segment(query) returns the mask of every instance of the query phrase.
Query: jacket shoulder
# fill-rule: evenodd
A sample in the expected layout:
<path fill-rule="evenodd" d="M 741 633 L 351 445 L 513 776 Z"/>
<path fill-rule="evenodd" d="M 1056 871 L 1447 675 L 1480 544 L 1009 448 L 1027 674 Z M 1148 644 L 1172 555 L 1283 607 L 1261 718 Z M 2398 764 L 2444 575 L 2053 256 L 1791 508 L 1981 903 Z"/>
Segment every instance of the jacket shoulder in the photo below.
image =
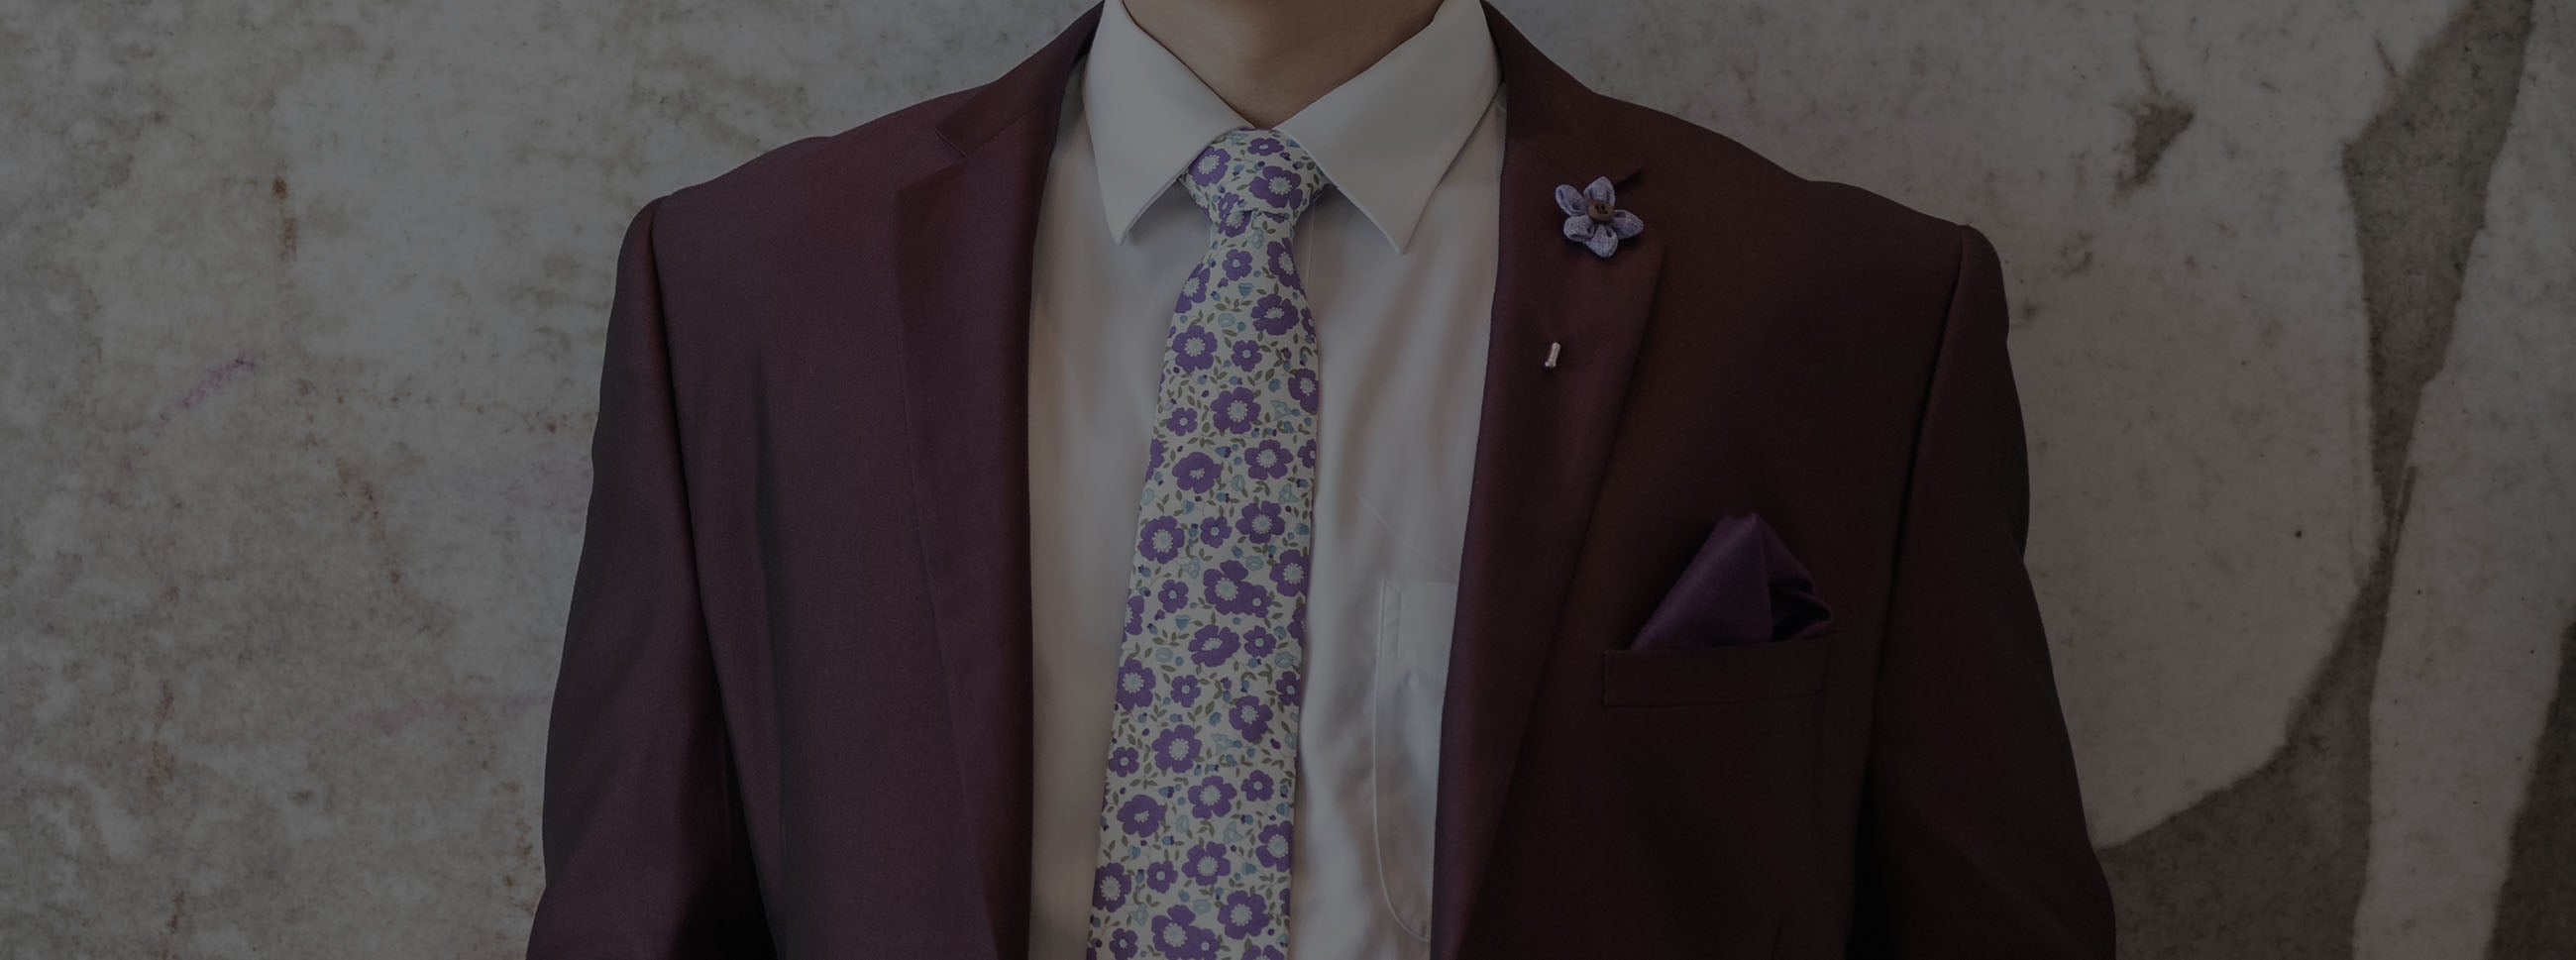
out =
<path fill-rule="evenodd" d="M 1751 223 L 1763 232 L 1765 243 L 1781 253 L 1874 265 L 1878 269 L 1934 269 L 1945 280 L 1956 268 L 1963 225 L 1853 183 L 1802 175 L 1730 136 L 1675 115 L 1633 102 L 1611 100 L 1612 125 L 1635 136 L 1647 171 L 1663 171 L 1689 188 L 1664 192 L 1682 199 L 1680 225 L 1738 228 Z"/>
<path fill-rule="evenodd" d="M 1749 314 L 1782 318 L 1818 342 L 1817 354 L 1870 370 L 1919 370 L 1939 343 L 1956 294 L 1972 269 L 1984 271 L 1976 280 L 1993 283 L 1994 247 L 1974 228 L 1912 206 L 1861 185 L 1802 175 L 1725 134 L 1643 105 L 1621 102 L 1607 108 L 1615 125 L 1635 138 L 1643 163 L 1635 185 L 1635 208 L 1651 230 L 1664 230 L 1664 284 L 1677 304 L 1729 303 Z M 1629 206 L 1630 187 L 1621 187 L 1621 206 Z"/>
<path fill-rule="evenodd" d="M 865 202 L 868 190 L 888 193 L 945 160 L 951 154 L 936 130 L 937 123 L 977 89 L 970 88 L 919 101 L 837 133 L 806 137 L 769 149 L 714 177 L 675 189 L 662 199 L 656 219 L 663 229 L 692 235 L 711 230 L 723 233 L 748 229 L 791 229 L 825 210 L 845 209 L 836 201 L 850 199 Z"/>

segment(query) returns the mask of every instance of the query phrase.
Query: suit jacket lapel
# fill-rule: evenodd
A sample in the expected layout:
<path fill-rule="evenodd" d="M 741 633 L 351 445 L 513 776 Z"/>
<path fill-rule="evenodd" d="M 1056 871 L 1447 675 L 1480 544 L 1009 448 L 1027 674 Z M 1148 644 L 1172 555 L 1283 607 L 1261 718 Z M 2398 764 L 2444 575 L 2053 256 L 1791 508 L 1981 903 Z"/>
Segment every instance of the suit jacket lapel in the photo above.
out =
<path fill-rule="evenodd" d="M 940 648 L 961 798 L 960 814 L 998 958 L 1024 957 L 1028 932 L 1031 789 L 1031 621 L 1026 413 L 1026 372 L 1033 237 L 1066 84 L 1098 21 L 1095 5 L 1041 51 L 965 100 L 939 127 L 952 162 L 900 188 L 894 199 L 907 242 L 896 251 L 907 401 L 922 549 Z"/>
<path fill-rule="evenodd" d="M 1529 710 L 1585 536 L 1657 279 L 1663 248 L 1653 225 L 1605 260 L 1563 237 L 1553 188 L 1608 176 L 1620 192 L 1621 206 L 1651 209 L 1651 193 L 1635 174 L 1640 163 L 1611 126 L 1594 121 L 1593 103 L 1602 99 L 1550 62 L 1489 4 L 1484 8 L 1501 64 L 1506 101 L 1497 285 L 1461 569 L 1461 587 L 1442 720 L 1438 781 L 1432 928 L 1434 960 L 1456 960 L 1491 855 Z M 1551 343 L 1563 345 L 1556 368 L 1542 366 Z"/>

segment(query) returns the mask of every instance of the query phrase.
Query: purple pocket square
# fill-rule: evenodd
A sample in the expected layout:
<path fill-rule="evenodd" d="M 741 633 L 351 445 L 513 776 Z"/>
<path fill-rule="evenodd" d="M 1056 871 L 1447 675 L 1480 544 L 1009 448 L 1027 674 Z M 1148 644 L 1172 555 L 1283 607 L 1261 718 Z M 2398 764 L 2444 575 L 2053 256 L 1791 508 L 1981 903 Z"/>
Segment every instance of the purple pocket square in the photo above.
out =
<path fill-rule="evenodd" d="M 1815 595 L 1807 572 L 1770 527 L 1755 514 L 1721 518 L 1630 645 L 1630 649 L 1674 648 L 1756 643 L 1815 635 L 1830 630 L 1830 609 Z"/>

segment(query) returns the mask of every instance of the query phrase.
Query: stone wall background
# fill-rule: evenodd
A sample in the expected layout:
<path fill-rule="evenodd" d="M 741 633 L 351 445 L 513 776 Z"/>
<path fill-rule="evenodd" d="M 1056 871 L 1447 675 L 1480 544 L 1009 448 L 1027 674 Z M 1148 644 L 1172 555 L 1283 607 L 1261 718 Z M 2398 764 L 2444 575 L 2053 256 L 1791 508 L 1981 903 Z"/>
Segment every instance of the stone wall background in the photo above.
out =
<path fill-rule="evenodd" d="M 834 131 L 1005 70 L 1082 8 L 1071 0 L 701 3 L 456 0 L 0 0 L 0 728 L 0 953 L 8 957 L 516 957 L 541 879 L 534 835 L 546 705 L 577 553 L 614 246 L 636 206 L 798 136 Z M 2576 10 L 2561 0 L 2000 3 L 1991 0 L 1501 3 L 1522 29 L 1587 83 L 1709 124 L 1805 175 L 1851 182 L 1987 231 L 2004 255 L 2033 467 L 2033 568 L 2128 957 L 2576 957 L 2576 501 Z"/>

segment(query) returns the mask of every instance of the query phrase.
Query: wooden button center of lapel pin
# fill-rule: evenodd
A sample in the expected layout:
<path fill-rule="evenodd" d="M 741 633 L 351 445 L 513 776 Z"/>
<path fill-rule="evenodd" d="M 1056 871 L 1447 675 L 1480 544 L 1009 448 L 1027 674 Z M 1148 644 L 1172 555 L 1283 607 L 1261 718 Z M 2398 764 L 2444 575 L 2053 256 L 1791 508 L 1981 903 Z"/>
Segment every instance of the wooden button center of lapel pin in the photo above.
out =
<path fill-rule="evenodd" d="M 1595 223 L 1606 223 L 1614 220 L 1615 212 L 1611 203 L 1597 199 L 1589 199 L 1587 206 L 1587 215 Z"/>

